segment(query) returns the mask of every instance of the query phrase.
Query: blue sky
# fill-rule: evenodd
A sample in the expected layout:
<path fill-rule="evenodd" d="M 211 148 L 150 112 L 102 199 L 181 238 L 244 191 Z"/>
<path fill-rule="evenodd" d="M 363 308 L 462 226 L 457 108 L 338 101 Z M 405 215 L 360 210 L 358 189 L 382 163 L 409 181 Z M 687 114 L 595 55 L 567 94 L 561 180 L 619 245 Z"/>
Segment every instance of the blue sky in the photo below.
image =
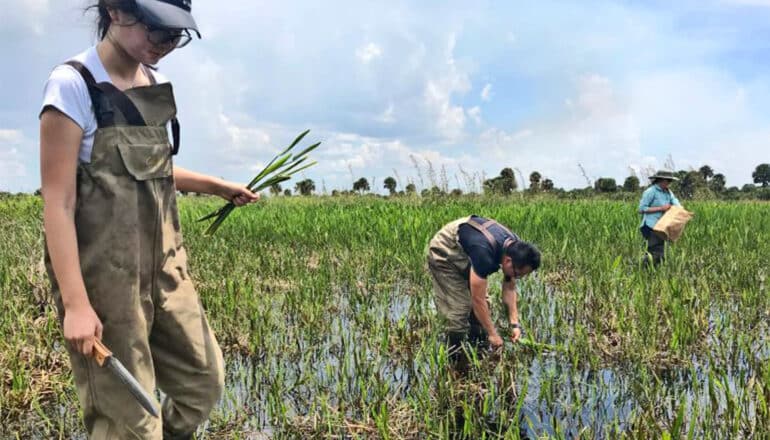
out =
<path fill-rule="evenodd" d="M 428 162 L 440 176 L 443 167 L 449 187 L 468 188 L 510 166 L 525 176 L 536 170 L 562 188 L 581 187 L 586 185 L 579 163 L 591 179 L 610 176 L 622 181 L 633 170 L 642 175 L 671 161 L 679 169 L 697 168 L 706 163 L 726 175 L 728 186 L 749 183 L 756 164 L 770 162 L 770 0 L 517 2 L 507 1 L 447 1 L 329 2 L 236 0 L 215 2 L 196 0 L 192 6 L 205 38 L 163 59 L 159 67 L 174 82 L 183 130 L 183 143 L 178 165 L 244 183 L 301 130 L 312 128 L 310 139 L 324 141 L 316 156 L 320 164 L 306 172 L 319 189 L 349 189 L 356 178 L 367 177 L 380 191 L 385 177 L 397 174 L 401 188 L 409 182 L 428 187 Z M 0 43 L 5 60 L 0 76 L 0 190 L 31 191 L 39 186 L 37 116 L 44 82 L 52 67 L 94 43 L 92 15 L 83 16 L 84 0 L 0 0 Z"/>

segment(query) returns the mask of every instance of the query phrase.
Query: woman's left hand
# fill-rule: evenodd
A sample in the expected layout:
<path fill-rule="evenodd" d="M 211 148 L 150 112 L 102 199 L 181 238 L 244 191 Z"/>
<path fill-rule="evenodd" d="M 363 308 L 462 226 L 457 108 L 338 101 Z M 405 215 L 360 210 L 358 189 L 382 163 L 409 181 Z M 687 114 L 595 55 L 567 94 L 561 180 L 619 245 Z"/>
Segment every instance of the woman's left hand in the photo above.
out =
<path fill-rule="evenodd" d="M 244 186 L 236 183 L 223 181 L 220 185 L 216 194 L 237 206 L 241 206 L 258 201 L 260 198 L 260 193 L 254 193 Z"/>

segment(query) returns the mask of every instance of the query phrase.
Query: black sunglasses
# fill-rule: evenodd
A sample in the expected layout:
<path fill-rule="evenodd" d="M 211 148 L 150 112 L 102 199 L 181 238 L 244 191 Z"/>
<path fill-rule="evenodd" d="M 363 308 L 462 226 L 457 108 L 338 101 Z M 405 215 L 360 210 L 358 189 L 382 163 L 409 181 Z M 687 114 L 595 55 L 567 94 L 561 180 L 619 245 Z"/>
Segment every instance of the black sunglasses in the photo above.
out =
<path fill-rule="evenodd" d="M 193 37 L 187 29 L 174 29 L 154 26 L 146 23 L 142 23 L 145 28 L 148 41 L 154 45 L 159 46 L 164 46 L 173 44 L 175 48 L 181 48 L 189 44 Z"/>

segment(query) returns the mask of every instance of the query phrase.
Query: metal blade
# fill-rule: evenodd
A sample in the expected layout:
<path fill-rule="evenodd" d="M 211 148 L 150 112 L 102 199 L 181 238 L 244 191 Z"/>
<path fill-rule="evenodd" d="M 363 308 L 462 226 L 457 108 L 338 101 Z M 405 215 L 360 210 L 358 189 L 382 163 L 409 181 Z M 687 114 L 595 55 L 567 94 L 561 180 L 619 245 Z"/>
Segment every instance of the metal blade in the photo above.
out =
<path fill-rule="evenodd" d="M 149 413 L 155 417 L 159 417 L 159 412 L 155 405 L 154 400 L 142 387 L 138 382 L 122 364 L 120 361 L 113 356 L 109 356 L 105 361 L 105 363 L 112 373 L 122 381 L 144 409 Z"/>

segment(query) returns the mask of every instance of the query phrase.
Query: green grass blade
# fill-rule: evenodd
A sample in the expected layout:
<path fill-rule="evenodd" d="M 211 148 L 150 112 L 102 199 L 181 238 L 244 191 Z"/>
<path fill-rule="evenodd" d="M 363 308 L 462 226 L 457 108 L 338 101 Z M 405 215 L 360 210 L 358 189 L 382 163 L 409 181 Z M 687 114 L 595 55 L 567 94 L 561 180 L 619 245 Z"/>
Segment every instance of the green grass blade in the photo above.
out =
<path fill-rule="evenodd" d="M 317 164 L 317 162 L 315 161 L 311 163 L 294 170 L 287 174 L 287 175 L 291 176 L 295 174 L 313 166 Z"/>
<path fill-rule="evenodd" d="M 264 169 L 246 186 L 250 188 L 259 182 L 261 179 L 270 174 L 285 164 L 290 158 L 290 154 L 286 154 L 277 161 Z"/>
<path fill-rule="evenodd" d="M 205 235 L 209 236 L 213 235 L 224 221 L 235 208 L 235 205 L 231 203 L 228 203 L 225 208 L 211 225 L 210 224 L 205 233 Z"/>
<path fill-rule="evenodd" d="M 303 157 L 303 158 L 299 160 L 288 165 L 288 167 L 281 171 L 279 174 L 286 174 L 290 172 L 291 170 L 295 168 L 308 159 L 307 157 Z"/>
<path fill-rule="evenodd" d="M 221 214 L 225 209 L 227 205 L 224 205 L 224 206 L 203 217 L 198 219 L 199 222 L 204 221 L 217 216 Z"/>
<path fill-rule="evenodd" d="M 301 141 L 310 131 L 310 129 L 308 129 L 303 132 L 287 147 L 282 154 L 283 154 L 289 151 Z"/>
<path fill-rule="evenodd" d="M 277 159 L 288 152 L 308 134 L 310 130 L 308 129 L 302 133 L 286 148 L 272 159 L 265 168 L 267 168 L 273 164 Z"/>
<path fill-rule="evenodd" d="M 258 185 L 254 190 L 255 191 L 260 191 L 273 185 L 277 183 L 280 183 L 285 181 L 290 180 L 291 176 L 286 176 L 280 175 L 282 176 L 276 176 Z"/>
<path fill-rule="evenodd" d="M 319 146 L 321 145 L 321 141 L 317 143 L 312 145 L 306 148 L 306 149 L 295 155 L 295 158 L 298 158 L 303 157 L 314 150 Z"/>

